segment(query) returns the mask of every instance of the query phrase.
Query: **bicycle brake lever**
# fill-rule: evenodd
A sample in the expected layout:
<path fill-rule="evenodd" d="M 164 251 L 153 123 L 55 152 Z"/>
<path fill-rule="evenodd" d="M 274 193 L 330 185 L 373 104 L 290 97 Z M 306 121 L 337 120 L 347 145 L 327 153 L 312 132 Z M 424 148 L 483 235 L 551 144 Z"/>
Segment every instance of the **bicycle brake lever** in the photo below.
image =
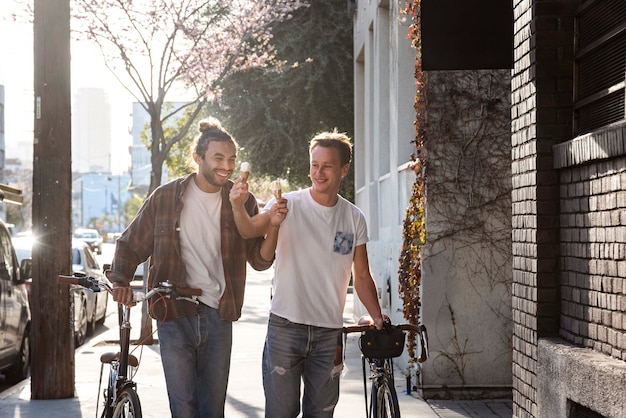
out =
<path fill-rule="evenodd" d="M 99 286 L 96 279 L 92 277 L 84 275 L 84 276 L 79 277 L 77 280 L 78 284 L 94 292 L 99 292 L 102 290 Z"/>

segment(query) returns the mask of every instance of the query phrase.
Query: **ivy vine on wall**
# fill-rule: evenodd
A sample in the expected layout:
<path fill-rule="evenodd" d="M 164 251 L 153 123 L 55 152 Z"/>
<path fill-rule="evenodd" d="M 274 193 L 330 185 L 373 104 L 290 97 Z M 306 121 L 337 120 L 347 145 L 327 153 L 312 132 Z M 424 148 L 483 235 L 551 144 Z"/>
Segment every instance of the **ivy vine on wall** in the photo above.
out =
<path fill-rule="evenodd" d="M 425 181 L 424 168 L 425 164 L 423 152 L 424 138 L 424 99 L 422 94 L 423 76 L 421 67 L 420 0 L 407 0 L 404 13 L 412 18 L 413 22 L 410 26 L 408 35 L 411 39 L 412 45 L 417 51 L 415 65 L 416 93 L 414 103 L 416 118 L 414 123 L 415 131 L 415 154 L 411 155 L 412 167 L 416 175 L 403 224 L 403 243 L 399 263 L 399 293 L 403 303 L 403 311 L 405 319 L 412 324 L 419 324 L 419 313 L 421 305 L 420 291 L 421 275 L 421 262 L 420 251 L 425 242 Z M 415 358 L 416 343 L 415 335 L 410 334 L 407 343 L 408 353 L 411 359 Z"/>

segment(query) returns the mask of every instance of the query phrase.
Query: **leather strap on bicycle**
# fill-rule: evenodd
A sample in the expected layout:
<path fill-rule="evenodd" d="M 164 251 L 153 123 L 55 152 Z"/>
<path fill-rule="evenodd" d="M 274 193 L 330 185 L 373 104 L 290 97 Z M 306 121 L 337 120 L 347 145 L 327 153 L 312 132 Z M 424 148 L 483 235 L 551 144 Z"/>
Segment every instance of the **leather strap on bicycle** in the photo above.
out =
<path fill-rule="evenodd" d="M 193 288 L 189 287 L 177 287 L 179 286 L 175 287 L 176 291 L 180 296 L 185 297 L 199 296 L 202 294 L 202 290 L 200 289 Z"/>

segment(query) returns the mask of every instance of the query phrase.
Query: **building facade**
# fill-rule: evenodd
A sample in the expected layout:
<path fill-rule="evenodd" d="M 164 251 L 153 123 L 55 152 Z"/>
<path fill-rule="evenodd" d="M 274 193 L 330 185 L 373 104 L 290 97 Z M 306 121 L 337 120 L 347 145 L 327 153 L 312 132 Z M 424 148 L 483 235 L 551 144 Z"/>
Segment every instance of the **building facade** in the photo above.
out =
<path fill-rule="evenodd" d="M 425 102 L 424 113 L 426 166 L 426 243 L 421 250 L 421 321 L 429 330 L 431 359 L 417 370 L 416 384 L 426 397 L 477 397 L 510 395 L 512 314 L 511 308 L 510 203 L 510 70 L 473 69 L 469 70 L 444 69 L 424 71 L 423 97 Z M 402 227 L 415 175 L 409 162 L 415 151 L 416 90 L 415 69 L 416 51 L 407 37 L 411 18 L 401 13 L 405 1 L 357 1 L 354 16 L 355 80 L 355 149 L 356 203 L 367 215 L 370 237 L 368 248 L 373 274 L 377 282 L 383 307 L 394 322 L 404 322 L 402 304 L 398 291 L 398 267 L 403 242 Z M 405 358 L 400 361 L 401 369 L 413 373 Z"/>
<path fill-rule="evenodd" d="M 111 104 L 105 90 L 101 88 L 78 88 L 74 95 L 72 103 L 72 173 L 107 172 L 111 170 L 111 163 L 112 153 L 127 152 L 127 150 L 113 150 Z M 118 154 L 115 158 L 122 158 Z"/>
<path fill-rule="evenodd" d="M 150 116 L 142 103 L 137 102 L 133 102 L 132 111 L 132 125 L 131 132 L 132 136 L 131 159 L 132 163 L 131 176 L 132 189 L 139 194 L 146 194 L 149 188 L 152 168 L 151 157 L 151 153 L 147 146 L 145 141 L 150 139 Z M 166 102 L 163 107 L 163 112 L 174 113 L 174 116 L 169 119 L 167 126 L 173 126 L 180 118 L 184 117 L 184 112 L 175 113 L 186 104 L 183 102 Z M 162 168 L 162 184 L 168 180 L 168 171 L 164 164 Z"/>
<path fill-rule="evenodd" d="M 512 139 L 514 298 L 513 382 L 514 417 L 626 417 L 626 404 L 623 383 L 626 376 L 626 323 L 623 319 L 626 306 L 626 142 L 625 132 L 626 3 L 619 0 L 515 0 L 514 5 L 515 65 L 512 77 Z"/>
<path fill-rule="evenodd" d="M 506 2 L 463 0 L 421 0 L 423 87 L 419 93 L 424 105 L 420 121 L 424 129 L 427 241 L 422 250 L 422 321 L 430 330 L 431 356 L 421 373 L 424 396 L 482 395 L 478 389 L 510 385 L 514 417 L 626 417 L 626 395 L 623 390 L 626 368 L 626 89 L 626 3 L 622 0 L 517 0 Z M 398 200 L 406 200 L 408 189 L 401 187 L 401 175 L 380 176 L 381 147 L 392 150 L 398 133 L 383 127 L 401 115 L 400 106 L 377 109 L 380 92 L 387 90 L 390 97 L 398 97 L 397 88 L 416 91 L 408 79 L 403 86 L 393 82 L 396 73 L 413 74 L 414 60 L 396 54 L 392 28 L 398 28 L 404 2 L 363 1 L 350 2 L 355 8 L 356 162 L 359 205 L 368 208 L 377 281 L 383 290 L 386 277 L 395 277 L 399 235 L 385 241 L 379 206 L 391 200 L 384 193 L 383 180 L 397 176 Z M 472 9 L 491 2 L 492 9 L 504 5 L 511 9 L 480 26 L 491 27 L 506 21 L 511 30 L 501 36 L 511 38 L 511 69 L 499 65 L 500 48 L 473 37 L 470 22 L 481 21 Z M 445 43 L 463 38 L 473 43 L 462 49 Z M 401 158 L 390 163 L 399 172 Z M 465 17 L 454 20 L 459 9 Z M 483 69 L 477 61 L 489 62 Z M 474 45 L 488 45 L 477 51 Z"/>
<path fill-rule="evenodd" d="M 122 232 L 125 228 L 124 209 L 126 201 L 133 196 L 129 189 L 131 176 L 127 173 L 120 175 L 114 175 L 109 172 L 102 173 L 89 173 L 75 174 L 72 183 L 72 228 L 89 228 L 98 229 L 101 233 Z"/>

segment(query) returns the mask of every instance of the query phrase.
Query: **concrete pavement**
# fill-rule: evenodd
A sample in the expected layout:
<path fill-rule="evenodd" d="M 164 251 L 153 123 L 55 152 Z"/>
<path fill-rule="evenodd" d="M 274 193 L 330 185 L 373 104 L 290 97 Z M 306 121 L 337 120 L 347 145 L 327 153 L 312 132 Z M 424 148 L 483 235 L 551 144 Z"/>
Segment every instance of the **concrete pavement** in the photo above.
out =
<path fill-rule="evenodd" d="M 261 356 L 266 329 L 269 306 L 271 271 L 259 272 L 249 269 L 246 297 L 242 318 L 234 324 L 233 347 L 230 378 L 225 414 L 226 418 L 260 418 L 264 416 L 264 400 L 261 377 Z M 39 418 L 96 417 L 96 411 L 100 363 L 99 359 L 102 352 L 117 351 L 118 330 L 115 325 L 117 318 L 114 305 L 110 307 L 104 330 L 76 350 L 75 377 L 76 389 L 75 398 L 56 400 L 30 400 L 30 378 L 0 393 L 0 418 Z M 426 401 L 412 394 L 407 395 L 403 376 L 396 370 L 396 381 L 402 418 L 453 418 L 468 417 L 491 418 L 511 418 L 511 400 L 477 401 Z M 140 359 L 140 365 L 134 378 L 137 384 L 144 417 L 149 418 L 169 417 L 169 409 L 158 345 L 149 346 L 132 346 L 133 354 Z M 341 396 L 335 412 L 335 417 L 365 417 L 365 407 L 361 363 L 356 337 L 353 333 L 348 339 L 346 350 L 346 368 L 341 384 Z M 140 309 L 136 308 L 132 323 L 133 327 L 132 334 L 134 340 L 139 336 Z M 350 302 L 343 316 L 347 324 L 353 322 Z M 97 413 L 103 411 L 100 405 Z"/>

